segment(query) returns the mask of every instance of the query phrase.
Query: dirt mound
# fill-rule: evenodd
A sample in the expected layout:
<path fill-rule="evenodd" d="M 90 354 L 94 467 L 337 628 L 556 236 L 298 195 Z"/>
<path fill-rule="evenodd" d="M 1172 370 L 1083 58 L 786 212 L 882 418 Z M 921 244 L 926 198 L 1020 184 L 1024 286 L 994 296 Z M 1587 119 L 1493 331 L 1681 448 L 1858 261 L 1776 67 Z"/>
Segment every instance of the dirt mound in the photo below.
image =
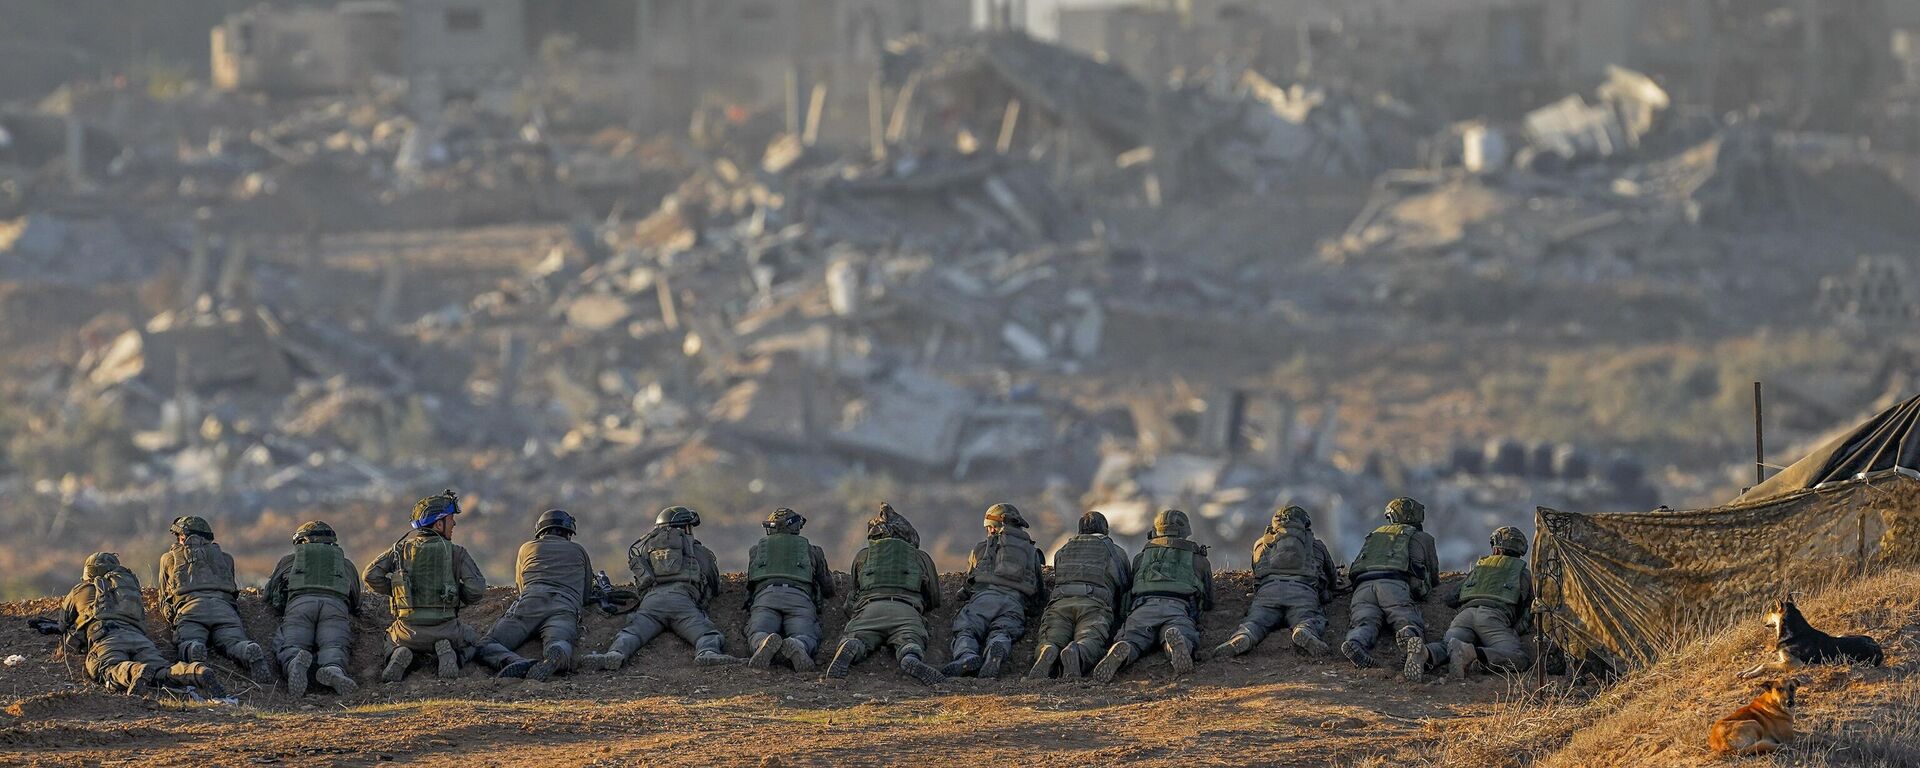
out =
<path fill-rule="evenodd" d="M 34 695 L 14 701 L 4 708 L 5 715 L 26 720 L 65 719 L 80 720 L 99 720 L 143 714 L 153 707 L 142 697 L 102 695 L 100 691 L 91 689 L 75 689 Z"/>

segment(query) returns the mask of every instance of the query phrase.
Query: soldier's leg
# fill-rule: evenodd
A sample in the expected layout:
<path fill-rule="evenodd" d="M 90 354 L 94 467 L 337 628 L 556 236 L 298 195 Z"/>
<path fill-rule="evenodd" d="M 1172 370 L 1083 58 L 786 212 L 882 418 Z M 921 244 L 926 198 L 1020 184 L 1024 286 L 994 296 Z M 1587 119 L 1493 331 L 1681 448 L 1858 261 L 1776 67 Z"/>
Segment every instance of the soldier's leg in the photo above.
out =
<path fill-rule="evenodd" d="M 559 611 L 549 616 L 541 625 L 540 632 L 544 658 L 556 663 L 556 671 L 565 671 L 571 667 L 575 650 L 575 645 L 580 635 L 579 615 L 571 611 Z"/>
<path fill-rule="evenodd" d="M 741 663 L 743 659 L 724 653 L 724 636 L 712 622 L 706 612 L 697 605 L 692 598 L 683 596 L 681 600 L 673 604 L 671 615 L 671 625 L 674 632 L 694 647 L 696 663 L 707 665 Z"/>
<path fill-rule="evenodd" d="M 118 692 L 130 692 L 147 675 L 148 665 L 135 660 L 128 650 L 109 642 L 97 642 L 90 647 L 83 668 L 88 678 L 101 685 Z"/>
<path fill-rule="evenodd" d="M 177 655 L 181 660 L 198 662 L 206 660 L 208 656 L 210 631 L 206 626 L 195 620 L 176 615 L 173 625 L 173 632 Z"/>
<path fill-rule="evenodd" d="M 1473 617 L 1474 629 L 1478 638 L 1479 660 L 1490 668 L 1512 672 L 1524 671 L 1532 665 L 1532 659 L 1527 655 L 1524 642 L 1503 611 L 1483 608 Z"/>
<path fill-rule="evenodd" d="M 932 686 L 944 681 L 941 672 L 924 661 L 924 653 L 929 641 L 929 631 L 921 614 L 905 604 L 893 603 L 901 609 L 888 633 L 888 641 L 894 648 L 901 671 L 922 684 Z"/>
<path fill-rule="evenodd" d="M 1271 580 L 1257 589 L 1244 620 L 1238 625 L 1231 636 L 1212 650 L 1215 656 L 1235 656 L 1246 653 L 1261 642 L 1273 627 L 1283 619 L 1282 607 L 1277 588 L 1281 582 Z"/>
<path fill-rule="evenodd" d="M 1387 622 L 1394 630 L 1396 643 L 1405 656 L 1402 663 L 1402 675 L 1407 679 L 1416 681 L 1427 668 L 1429 654 L 1425 639 L 1425 619 L 1419 605 L 1413 601 L 1411 588 L 1403 582 L 1386 580 L 1373 583 Z"/>
<path fill-rule="evenodd" d="M 662 603 L 656 593 L 650 593 L 636 610 L 630 614 L 627 625 L 618 632 L 606 652 L 587 654 L 580 659 L 581 668 L 608 671 L 618 669 L 631 655 L 665 630 L 667 625 L 662 614 L 663 610 Z"/>
<path fill-rule="evenodd" d="M 287 607 L 272 639 L 273 648 L 277 659 L 283 666 L 292 661 L 295 655 L 302 651 L 313 652 L 317 647 L 317 623 L 320 619 L 318 601 L 295 598 Z"/>
<path fill-rule="evenodd" d="M 779 634 L 784 620 L 781 610 L 774 604 L 778 601 L 774 594 L 778 588 L 770 586 L 762 589 L 754 596 L 749 612 L 747 624 L 748 644 L 749 649 L 758 649 L 768 636 Z"/>
<path fill-rule="evenodd" d="M 809 594 L 799 590 L 788 590 L 791 594 L 784 599 L 790 602 L 783 611 L 782 631 L 784 638 L 779 654 L 789 662 L 796 671 L 805 673 L 814 671 L 814 655 L 818 648 L 823 631 L 819 622 L 817 607 Z"/>
<path fill-rule="evenodd" d="M 1350 628 L 1341 646 L 1342 653 L 1357 666 L 1370 667 L 1375 665 L 1370 651 L 1376 640 L 1384 615 L 1375 593 L 1377 587 L 1383 581 L 1369 581 L 1355 586 L 1350 601 Z"/>
<path fill-rule="evenodd" d="M 942 669 L 943 675 L 954 676 L 972 674 L 980 668 L 981 660 L 980 654 L 982 642 L 994 614 L 994 593 L 985 592 L 975 595 L 955 615 L 951 624 L 953 635 L 950 651 L 950 662 Z"/>
<path fill-rule="evenodd" d="M 352 616 L 344 601 L 328 599 L 318 601 L 318 616 L 314 626 L 315 663 L 318 668 L 335 667 L 343 670 L 347 667 L 352 641 Z"/>
<path fill-rule="evenodd" d="M 1074 627 L 1073 640 L 1063 649 L 1061 659 L 1063 675 L 1076 678 L 1082 676 L 1101 656 L 1113 637 L 1114 612 L 1108 604 L 1089 601 L 1086 605 L 1077 606 L 1073 613 Z"/>
<path fill-rule="evenodd" d="M 1291 628 L 1291 641 L 1299 649 L 1315 656 L 1325 653 L 1328 649 L 1324 637 L 1327 620 L 1317 589 L 1311 585 L 1298 582 L 1290 582 L 1280 598 L 1284 624 Z"/>
<path fill-rule="evenodd" d="M 1061 650 L 1071 640 L 1072 626 L 1062 618 L 1063 611 L 1060 601 L 1054 601 L 1043 610 L 1036 634 L 1037 639 L 1035 660 L 1027 675 L 1028 679 L 1044 679 L 1051 675 L 1054 667 L 1058 664 Z"/>
<path fill-rule="evenodd" d="M 1184 605 L 1175 600 L 1148 598 L 1135 607 L 1121 628 L 1119 638 L 1095 667 L 1094 678 L 1101 683 L 1110 682 L 1117 673 L 1138 659 L 1143 652 L 1156 646 L 1160 643 L 1161 629 L 1175 614 L 1185 615 Z"/>
<path fill-rule="evenodd" d="M 838 679 L 845 678 L 850 672 L 852 666 L 885 641 L 884 627 L 889 626 L 880 620 L 875 608 L 881 602 L 871 602 L 856 609 L 844 629 L 826 673 L 827 678 Z"/>
<path fill-rule="evenodd" d="M 1198 645 L 1200 635 L 1195 621 L 1190 613 L 1183 611 L 1176 616 L 1170 617 L 1161 628 L 1161 644 L 1177 674 L 1190 674 L 1195 668 L 1195 650 Z"/>
<path fill-rule="evenodd" d="M 999 598 L 998 612 L 989 620 L 981 667 L 977 673 L 983 677 L 998 677 L 1012 652 L 1013 644 L 1026 635 L 1026 607 L 1023 599 L 1004 595 Z"/>
<path fill-rule="evenodd" d="M 1475 633 L 1473 629 L 1469 608 L 1456 615 L 1439 643 L 1428 643 L 1429 666 L 1436 668 L 1444 664 L 1448 667 L 1450 676 L 1456 679 L 1465 678 L 1469 665 L 1475 660 Z"/>
<path fill-rule="evenodd" d="M 483 664 L 498 671 L 505 677 L 523 677 L 532 663 L 517 654 L 516 650 L 532 635 L 539 619 L 527 614 L 525 599 L 514 603 L 489 629 L 478 645 L 474 656 Z M 519 674 L 508 674 L 510 670 Z"/>

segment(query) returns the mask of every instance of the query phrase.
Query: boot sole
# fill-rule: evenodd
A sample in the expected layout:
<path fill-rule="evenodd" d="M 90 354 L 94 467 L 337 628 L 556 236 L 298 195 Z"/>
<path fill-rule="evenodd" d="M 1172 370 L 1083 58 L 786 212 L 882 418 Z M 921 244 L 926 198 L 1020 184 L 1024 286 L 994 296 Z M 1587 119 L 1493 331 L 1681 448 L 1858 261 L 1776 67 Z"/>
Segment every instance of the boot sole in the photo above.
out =
<path fill-rule="evenodd" d="M 803 673 L 813 673 L 816 669 L 816 665 L 811 653 L 806 652 L 804 646 L 794 645 L 793 639 L 789 638 L 782 645 L 782 656 L 788 660 L 796 672 Z"/>
<path fill-rule="evenodd" d="M 387 683 L 397 683 L 403 680 L 413 661 L 413 652 L 409 649 L 401 648 L 395 650 L 389 658 L 381 674 L 381 681 Z"/>
<path fill-rule="evenodd" d="M 778 635 L 770 634 L 760 644 L 750 658 L 748 664 L 751 668 L 759 670 L 769 670 L 774 660 L 784 646 L 784 638 Z"/>
<path fill-rule="evenodd" d="M 1167 649 L 1172 667 L 1177 674 L 1185 675 L 1190 674 L 1195 670 L 1196 666 L 1191 645 L 1185 640 L 1184 636 L 1177 636 L 1167 643 Z"/>
<path fill-rule="evenodd" d="M 324 668 L 314 675 L 316 682 L 332 689 L 339 695 L 349 695 L 357 692 L 358 685 L 342 672 L 330 671 L 334 668 Z"/>
<path fill-rule="evenodd" d="M 943 683 L 946 679 L 940 671 L 921 661 L 914 660 L 901 663 L 901 668 L 908 676 L 924 685 L 933 686 Z"/>
<path fill-rule="evenodd" d="M 1117 655 L 1110 651 L 1096 666 L 1093 671 L 1093 676 L 1096 681 L 1102 683 L 1110 683 L 1121 670 L 1126 661 L 1124 657 Z"/>
<path fill-rule="evenodd" d="M 1085 675 L 1085 667 L 1079 651 L 1072 645 L 1060 652 L 1061 675 L 1062 679 L 1079 679 Z"/>
<path fill-rule="evenodd" d="M 1313 657 L 1320 657 L 1325 655 L 1329 649 L 1326 642 L 1308 633 L 1295 633 L 1292 637 L 1293 644 L 1300 650 Z"/>
<path fill-rule="evenodd" d="M 996 650 L 996 646 L 989 645 L 988 651 L 978 672 L 978 676 L 982 678 L 996 678 L 1000 676 L 1005 659 L 1009 654 L 1011 648 Z"/>
<path fill-rule="evenodd" d="M 1050 647 L 1042 649 L 1038 654 L 1035 661 L 1026 676 L 1029 680 L 1040 680 L 1047 679 L 1051 674 L 1053 667 L 1060 660 L 1060 653 L 1055 649 Z"/>
<path fill-rule="evenodd" d="M 1449 642 L 1449 676 L 1456 680 L 1463 680 L 1467 677 L 1468 667 L 1473 659 L 1473 647 L 1464 643 Z"/>
<path fill-rule="evenodd" d="M 442 640 L 435 643 L 436 666 L 436 673 L 439 678 L 448 679 L 457 677 L 459 673 L 459 661 L 449 641 Z"/>
<path fill-rule="evenodd" d="M 1428 655 L 1424 644 L 1420 639 L 1409 637 L 1402 640 L 1399 645 L 1406 654 L 1402 669 L 1402 677 L 1409 681 L 1419 681 L 1423 676 Z"/>
<path fill-rule="evenodd" d="M 297 652 L 287 665 L 286 673 L 288 694 L 294 698 L 298 698 L 305 695 L 309 681 L 309 671 L 313 662 L 312 655 L 308 652 L 303 650 Z"/>

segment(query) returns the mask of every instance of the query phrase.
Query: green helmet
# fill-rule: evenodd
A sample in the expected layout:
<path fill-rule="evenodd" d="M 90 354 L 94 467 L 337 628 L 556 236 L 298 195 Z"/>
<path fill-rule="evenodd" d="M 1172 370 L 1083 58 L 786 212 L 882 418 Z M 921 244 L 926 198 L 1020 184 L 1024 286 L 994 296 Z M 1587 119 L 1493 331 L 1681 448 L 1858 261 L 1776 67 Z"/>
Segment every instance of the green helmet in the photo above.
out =
<path fill-rule="evenodd" d="M 1385 515 L 1390 522 L 1401 524 L 1418 526 L 1424 524 L 1425 508 L 1420 502 L 1409 497 L 1399 497 L 1389 502 L 1386 507 Z"/>
<path fill-rule="evenodd" d="M 1029 527 L 1027 522 L 1017 508 L 1011 504 L 1005 503 L 997 503 L 988 509 L 985 515 L 985 521 L 990 524 L 1023 528 Z"/>
<path fill-rule="evenodd" d="M 541 514 L 536 521 L 534 536 L 538 537 L 553 529 L 557 529 L 566 536 L 571 537 L 575 535 L 577 531 L 574 517 L 566 511 L 557 509 L 551 509 Z"/>
<path fill-rule="evenodd" d="M 785 507 L 772 511 L 762 525 L 769 534 L 776 533 L 798 534 L 806 523 L 806 518 L 793 510 Z"/>
<path fill-rule="evenodd" d="M 698 513 L 690 507 L 676 505 L 663 508 L 656 518 L 656 526 L 684 527 L 689 528 L 698 526 L 701 522 Z"/>
<path fill-rule="evenodd" d="M 307 522 L 298 527 L 294 533 L 293 540 L 294 544 L 309 543 L 320 543 L 325 544 L 336 543 L 337 537 L 335 530 L 326 522 L 317 520 Z"/>
<path fill-rule="evenodd" d="M 1108 535 L 1110 531 L 1109 523 L 1104 514 L 1098 511 L 1087 511 L 1079 520 L 1079 534 L 1093 534 Z"/>
<path fill-rule="evenodd" d="M 169 529 L 173 533 L 177 535 L 199 535 L 211 541 L 214 537 L 210 524 L 204 518 L 197 516 L 183 516 L 175 519 Z"/>
<path fill-rule="evenodd" d="M 1516 556 L 1525 555 L 1528 549 L 1528 539 L 1520 529 L 1510 526 L 1504 526 L 1495 530 L 1490 537 L 1490 542 L 1493 547 L 1513 552 Z"/>
<path fill-rule="evenodd" d="M 1305 509 L 1297 505 L 1289 505 L 1273 513 L 1272 523 L 1275 528 L 1283 528 L 1293 524 L 1310 530 L 1312 523 L 1310 515 Z"/>
<path fill-rule="evenodd" d="M 448 516 L 459 514 L 458 497 L 455 491 L 449 489 L 440 494 L 423 498 L 413 507 L 412 518 L 414 528 L 423 528 L 429 526 Z"/>
<path fill-rule="evenodd" d="M 121 564 L 116 554 L 109 552 L 99 552 L 91 555 L 85 560 L 83 572 L 86 579 L 94 579 L 120 568 Z"/>
<path fill-rule="evenodd" d="M 1159 537 L 1185 538 L 1190 536 L 1192 530 L 1188 515 L 1183 511 L 1175 509 L 1166 509 L 1157 514 L 1153 522 L 1154 536 Z"/>

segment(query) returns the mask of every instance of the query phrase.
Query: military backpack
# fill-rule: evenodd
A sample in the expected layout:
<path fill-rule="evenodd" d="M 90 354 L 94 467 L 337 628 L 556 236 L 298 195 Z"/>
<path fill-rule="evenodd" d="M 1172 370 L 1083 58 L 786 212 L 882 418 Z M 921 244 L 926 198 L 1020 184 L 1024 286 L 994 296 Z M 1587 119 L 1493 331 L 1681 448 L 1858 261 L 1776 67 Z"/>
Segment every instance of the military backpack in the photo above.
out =
<path fill-rule="evenodd" d="M 969 575 L 970 580 L 976 584 L 998 586 L 1013 590 L 1024 596 L 1031 597 L 1036 591 L 1036 584 L 1041 567 L 1040 555 L 1030 539 L 1016 528 L 990 537 L 985 544 L 984 556 L 978 559 Z"/>
<path fill-rule="evenodd" d="M 138 580 L 132 573 L 124 569 L 114 569 L 91 580 L 92 593 L 86 609 L 86 615 L 79 617 L 81 627 L 97 622 L 108 621 L 126 624 L 135 629 L 144 631 L 145 609 Z"/>
<path fill-rule="evenodd" d="M 1056 583 L 1061 585 L 1078 584 L 1091 587 L 1096 595 L 1110 601 L 1114 597 L 1113 590 L 1118 586 L 1112 583 L 1112 545 L 1108 537 L 1095 534 L 1080 534 L 1071 538 L 1055 554 L 1055 569 Z"/>
<path fill-rule="evenodd" d="M 1137 596 L 1161 596 L 1192 597 L 1203 593 L 1204 585 L 1195 570 L 1195 557 L 1199 546 L 1183 539 L 1152 539 L 1142 553 L 1140 566 L 1134 577 L 1132 593 Z"/>
<path fill-rule="evenodd" d="M 1324 574 L 1317 561 L 1317 554 L 1311 534 L 1305 528 L 1284 528 L 1278 531 L 1269 532 L 1260 540 L 1259 555 L 1254 565 L 1254 574 L 1257 580 L 1263 580 L 1269 577 L 1292 577 L 1310 581 L 1318 581 Z"/>
<path fill-rule="evenodd" d="M 1459 601 L 1464 604 L 1476 600 L 1484 600 L 1496 602 L 1510 609 L 1518 608 L 1527 564 L 1524 559 L 1498 554 L 1484 557 L 1477 561 L 1460 588 Z"/>
<path fill-rule="evenodd" d="M 455 548 L 450 540 L 437 536 L 409 537 L 400 544 L 396 556 L 398 574 L 392 583 L 392 607 L 395 618 L 415 624 L 428 625 L 441 623 L 457 616 L 459 605 L 458 581 L 455 572 Z"/>
<path fill-rule="evenodd" d="M 811 592 L 813 587 L 814 564 L 810 542 L 804 536 L 788 533 L 771 533 L 764 537 L 754 552 L 754 556 L 749 564 L 747 579 L 751 591 L 769 580 L 778 580 Z"/>
<path fill-rule="evenodd" d="M 238 592 L 230 559 L 224 557 L 218 544 L 197 536 L 188 536 L 185 544 L 176 544 L 169 552 L 170 578 L 173 594 L 166 597 L 182 596 L 196 592 L 221 592 L 231 596 Z"/>
<path fill-rule="evenodd" d="M 328 594 L 345 600 L 350 595 L 356 576 L 349 567 L 343 552 L 337 545 L 307 542 L 295 545 L 293 563 L 287 574 L 287 592 L 289 596 L 313 593 Z"/>
<path fill-rule="evenodd" d="M 702 576 L 699 558 L 694 549 L 695 544 L 691 536 L 675 528 L 660 525 L 629 547 L 629 566 L 636 576 L 637 586 L 643 591 L 656 585 L 678 583 L 698 583 Z"/>
<path fill-rule="evenodd" d="M 1411 576 L 1413 572 L 1410 553 L 1416 531 L 1411 525 L 1389 524 L 1378 527 L 1366 537 L 1362 549 L 1353 566 L 1353 575 L 1359 575 L 1380 571 L 1393 571 Z"/>

